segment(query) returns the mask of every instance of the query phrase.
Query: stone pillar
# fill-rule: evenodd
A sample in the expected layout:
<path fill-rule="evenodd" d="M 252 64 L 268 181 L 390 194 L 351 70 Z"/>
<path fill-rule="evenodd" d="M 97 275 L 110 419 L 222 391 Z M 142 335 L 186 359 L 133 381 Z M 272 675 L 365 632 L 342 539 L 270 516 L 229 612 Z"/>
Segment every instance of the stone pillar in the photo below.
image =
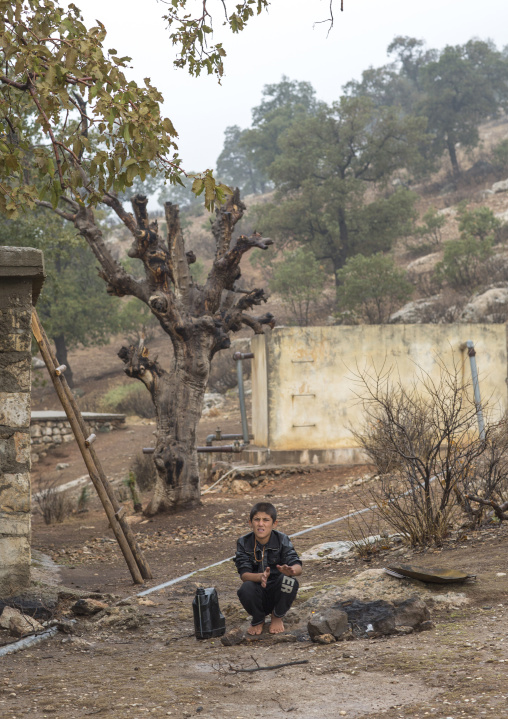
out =
<path fill-rule="evenodd" d="M 23 592 L 28 587 L 30 576 L 30 456 L 31 362 L 31 308 L 36 302 L 45 277 L 42 251 L 32 248 L 0 247 L 0 598 L 7 598 Z"/>

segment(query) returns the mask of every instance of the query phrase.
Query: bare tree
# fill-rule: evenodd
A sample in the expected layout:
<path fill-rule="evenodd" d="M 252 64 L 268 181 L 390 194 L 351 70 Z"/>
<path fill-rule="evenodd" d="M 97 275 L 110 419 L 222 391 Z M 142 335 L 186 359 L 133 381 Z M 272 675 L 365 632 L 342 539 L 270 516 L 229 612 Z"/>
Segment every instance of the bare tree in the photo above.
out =
<path fill-rule="evenodd" d="M 188 266 L 197 260 L 193 252 L 186 252 L 177 206 L 166 202 L 167 240 L 160 236 L 156 222 L 149 222 L 146 197 L 137 194 L 132 201 L 134 214 L 128 213 L 116 197 L 108 192 L 102 201 L 113 210 L 133 235 L 133 242 L 128 254 L 143 263 L 145 278 L 137 279 L 128 273 L 111 255 L 92 210 L 67 199 L 68 209 L 57 211 L 73 224 L 88 243 L 101 266 L 101 275 L 106 282 L 108 293 L 119 296 L 134 296 L 147 305 L 169 337 L 173 348 L 172 368 L 170 372 L 165 371 L 143 343 L 123 347 L 118 354 L 125 364 L 125 374 L 141 381 L 149 391 L 156 409 L 157 426 L 154 459 L 157 470 L 157 481 L 152 499 L 145 512 L 149 514 L 196 505 L 199 501 L 199 479 L 196 446 L 196 429 L 201 415 L 203 399 L 213 356 L 230 346 L 230 334 L 248 326 L 256 333 L 262 333 L 264 325 L 274 326 L 274 317 L 269 313 L 254 317 L 248 312 L 268 299 L 263 289 L 244 290 L 236 284 L 241 276 L 240 263 L 244 255 L 253 248 L 266 249 L 273 243 L 256 233 L 249 237 L 242 235 L 232 241 L 233 229 L 244 213 L 245 208 L 237 189 L 217 211 L 212 230 L 216 247 L 214 262 L 204 285 L 198 285 L 193 280 Z"/>

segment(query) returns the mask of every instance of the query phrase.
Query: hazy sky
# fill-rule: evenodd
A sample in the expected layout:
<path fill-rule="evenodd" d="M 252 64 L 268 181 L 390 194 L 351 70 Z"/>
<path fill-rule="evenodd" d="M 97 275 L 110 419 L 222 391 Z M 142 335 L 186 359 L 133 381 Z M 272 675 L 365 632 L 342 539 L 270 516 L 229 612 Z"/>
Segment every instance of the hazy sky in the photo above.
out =
<path fill-rule="evenodd" d="M 185 169 L 199 171 L 213 166 L 222 148 L 224 130 L 228 125 L 250 126 L 251 108 L 259 103 L 263 85 L 278 82 L 283 74 L 297 80 L 311 81 L 320 99 L 330 102 L 338 98 L 342 86 L 369 66 L 378 66 L 387 62 L 386 47 L 397 34 L 425 39 L 429 47 L 442 47 L 448 44 L 461 44 L 473 37 L 493 40 L 500 49 L 508 44 L 508 6 L 505 0 L 344 0 L 344 12 L 340 13 L 340 0 L 334 0 L 335 24 L 327 37 L 328 25 L 315 23 L 328 17 L 329 0 L 273 0 L 269 11 L 251 19 L 248 28 L 238 35 L 220 35 L 227 52 L 222 86 L 212 75 L 193 79 L 183 71 L 173 69 L 174 50 L 168 39 L 168 33 L 161 20 L 165 4 L 152 0 L 74 0 L 81 9 L 89 27 L 97 17 L 108 29 L 107 47 L 114 47 L 120 54 L 132 56 L 132 77 L 139 82 L 148 75 L 165 97 L 164 114 L 171 118 L 179 134 L 179 147 Z M 209 6 L 217 11 L 216 27 L 220 31 L 221 0 L 209 0 Z"/>

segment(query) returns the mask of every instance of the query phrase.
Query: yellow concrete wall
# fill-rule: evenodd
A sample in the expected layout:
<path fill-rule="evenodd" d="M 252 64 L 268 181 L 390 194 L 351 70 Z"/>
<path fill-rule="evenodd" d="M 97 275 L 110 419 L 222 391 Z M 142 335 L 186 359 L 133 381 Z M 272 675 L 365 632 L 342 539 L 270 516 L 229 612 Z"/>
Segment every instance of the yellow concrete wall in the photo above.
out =
<path fill-rule="evenodd" d="M 482 401 L 489 399 L 494 417 L 498 417 L 507 407 L 507 372 L 506 329 L 504 325 L 415 325 L 345 326 L 301 328 L 276 328 L 252 339 L 252 347 L 255 357 L 253 364 L 253 422 L 254 444 L 275 450 L 346 449 L 357 446 L 349 427 L 361 425 L 363 413 L 356 394 L 362 390 L 357 378 L 358 370 L 387 370 L 392 367 L 404 384 L 414 382 L 422 370 L 434 378 L 439 377 L 439 359 L 450 366 L 455 362 L 466 380 L 471 380 L 469 359 L 463 346 L 469 338 L 475 343 Z"/>

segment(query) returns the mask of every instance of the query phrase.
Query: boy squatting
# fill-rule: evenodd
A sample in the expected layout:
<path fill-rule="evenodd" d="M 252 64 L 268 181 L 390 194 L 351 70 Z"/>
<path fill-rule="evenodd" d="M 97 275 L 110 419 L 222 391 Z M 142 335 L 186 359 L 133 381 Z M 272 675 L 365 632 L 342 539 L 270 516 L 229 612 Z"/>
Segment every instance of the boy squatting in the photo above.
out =
<path fill-rule="evenodd" d="M 275 507 L 269 502 L 259 502 L 251 509 L 249 522 L 253 531 L 241 537 L 237 543 L 237 550 L 234 560 L 241 579 L 243 583 L 237 593 L 241 603 L 245 609 L 253 618 L 247 633 L 257 635 L 262 633 L 266 615 L 271 614 L 270 634 L 276 634 L 284 631 L 283 618 L 295 599 L 299 585 L 296 577 L 302 573 L 302 564 L 288 536 L 276 530 L 277 514 Z"/>

